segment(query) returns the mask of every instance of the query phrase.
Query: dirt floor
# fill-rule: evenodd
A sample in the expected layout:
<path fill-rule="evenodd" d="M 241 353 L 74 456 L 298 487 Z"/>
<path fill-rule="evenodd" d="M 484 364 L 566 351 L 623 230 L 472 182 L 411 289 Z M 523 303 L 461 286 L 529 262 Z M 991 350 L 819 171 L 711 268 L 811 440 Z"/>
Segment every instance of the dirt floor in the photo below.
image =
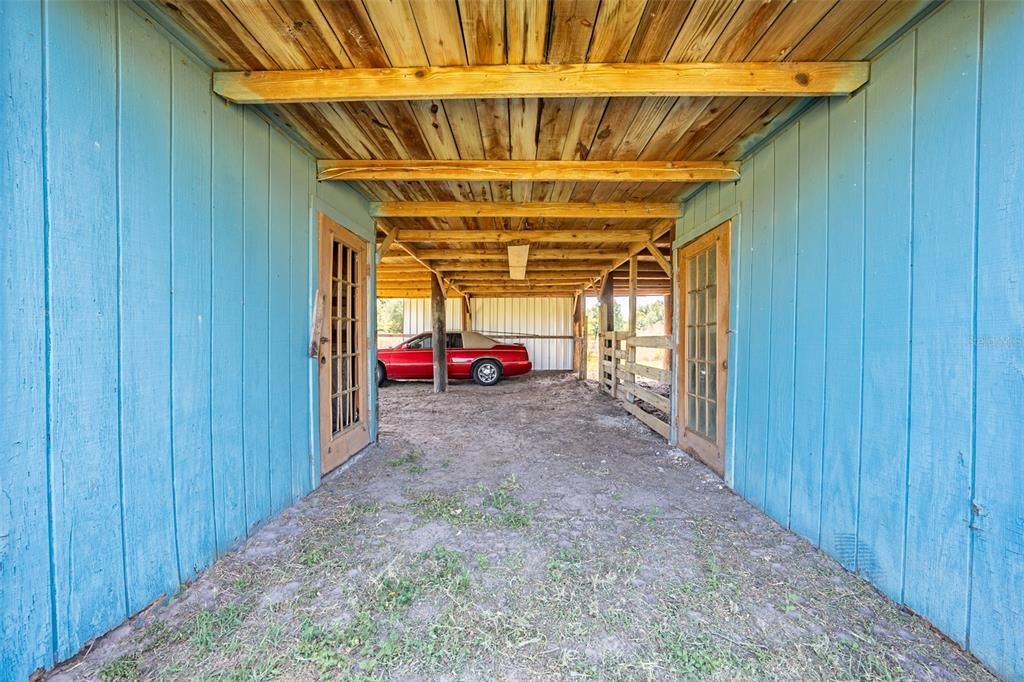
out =
<path fill-rule="evenodd" d="M 436 397 L 428 384 L 393 384 L 381 390 L 382 440 L 304 501 L 284 513 L 166 603 L 122 626 L 52 675 L 51 679 L 483 679 L 992 679 L 971 657 L 734 494 L 705 468 L 667 445 L 595 388 L 564 375 L 538 374 L 486 388 L 460 383 Z"/>

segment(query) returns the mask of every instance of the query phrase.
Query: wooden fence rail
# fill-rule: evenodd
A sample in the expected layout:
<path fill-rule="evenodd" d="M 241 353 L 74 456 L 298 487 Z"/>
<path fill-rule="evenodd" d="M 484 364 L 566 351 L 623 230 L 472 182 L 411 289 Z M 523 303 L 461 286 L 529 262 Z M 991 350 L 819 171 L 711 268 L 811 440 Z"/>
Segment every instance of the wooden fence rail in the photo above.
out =
<path fill-rule="evenodd" d="M 671 349 L 671 336 L 630 336 L 628 332 L 606 332 L 599 335 L 599 379 L 601 390 L 613 397 L 621 400 L 624 408 L 653 430 L 668 440 L 669 430 L 670 399 L 655 392 L 637 383 L 636 377 L 643 377 L 664 384 L 671 384 L 672 370 L 653 367 L 636 362 L 636 348 Z M 643 409 L 641 402 L 659 411 L 661 415 L 654 414 Z"/>

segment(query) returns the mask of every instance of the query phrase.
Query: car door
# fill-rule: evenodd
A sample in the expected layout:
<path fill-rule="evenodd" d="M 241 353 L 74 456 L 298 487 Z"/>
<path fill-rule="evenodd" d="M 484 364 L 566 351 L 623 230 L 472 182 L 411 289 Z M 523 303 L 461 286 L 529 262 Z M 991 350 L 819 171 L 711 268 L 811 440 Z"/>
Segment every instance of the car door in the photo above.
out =
<path fill-rule="evenodd" d="M 469 378 L 474 352 L 463 348 L 463 338 L 461 333 L 456 332 L 454 333 L 448 333 L 446 337 L 447 349 L 446 348 L 448 375 L 450 379 L 464 379 Z"/>
<path fill-rule="evenodd" d="M 389 377 L 395 379 L 432 379 L 432 347 L 430 334 L 421 334 L 407 341 L 403 346 L 392 351 L 392 358 L 388 368 Z"/>

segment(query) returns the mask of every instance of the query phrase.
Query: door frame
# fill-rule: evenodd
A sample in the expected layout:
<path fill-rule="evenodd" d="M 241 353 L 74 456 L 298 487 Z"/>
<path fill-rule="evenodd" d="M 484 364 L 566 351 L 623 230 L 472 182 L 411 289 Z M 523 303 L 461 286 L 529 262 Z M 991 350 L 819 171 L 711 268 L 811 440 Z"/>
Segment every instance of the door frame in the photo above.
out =
<path fill-rule="evenodd" d="M 324 379 L 325 343 L 318 343 L 317 377 L 318 385 L 315 412 L 318 416 L 318 441 L 319 477 L 327 475 L 369 444 L 374 431 L 372 423 L 375 418 L 369 378 L 369 369 L 374 357 L 370 335 L 373 326 L 368 316 L 368 297 L 373 288 L 371 254 L 367 242 L 354 231 L 349 229 L 321 209 L 315 212 L 317 242 L 317 281 L 320 300 L 314 303 L 322 307 L 325 329 L 330 323 L 329 281 L 331 276 L 331 246 L 336 239 L 357 253 L 357 262 L 361 267 L 357 274 L 357 280 L 365 290 L 356 292 L 356 337 L 362 345 L 360 358 L 357 364 L 357 378 L 359 389 L 359 424 L 341 436 L 332 437 L 330 396 L 331 382 Z"/>
<path fill-rule="evenodd" d="M 725 479 L 730 470 L 731 458 L 728 450 L 729 440 L 726 435 L 731 422 L 729 413 L 729 340 L 731 297 L 730 277 L 732 266 L 731 242 L 735 219 L 728 216 L 700 235 L 682 244 L 674 245 L 675 279 L 673 286 L 676 325 L 675 362 L 676 372 L 674 390 L 677 397 L 673 426 L 675 434 L 674 443 L 699 459 Z M 718 249 L 718 261 L 716 265 L 716 404 L 716 439 L 714 444 L 699 434 L 690 435 L 686 426 L 687 404 L 687 347 L 689 335 L 686 328 L 688 319 L 686 258 L 715 244 Z"/>

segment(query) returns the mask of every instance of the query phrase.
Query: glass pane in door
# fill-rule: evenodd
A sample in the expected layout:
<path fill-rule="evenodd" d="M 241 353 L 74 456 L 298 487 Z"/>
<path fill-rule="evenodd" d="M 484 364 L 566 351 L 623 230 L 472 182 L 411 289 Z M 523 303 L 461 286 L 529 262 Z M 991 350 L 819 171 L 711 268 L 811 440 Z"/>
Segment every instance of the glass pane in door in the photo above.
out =
<path fill-rule="evenodd" d="M 716 289 L 716 245 L 687 258 L 688 281 L 687 286 L 687 299 L 689 310 L 687 317 L 687 331 L 686 366 L 690 375 L 687 379 L 687 429 L 713 442 L 716 440 L 717 408 L 717 385 L 715 372 L 717 368 Z"/>

